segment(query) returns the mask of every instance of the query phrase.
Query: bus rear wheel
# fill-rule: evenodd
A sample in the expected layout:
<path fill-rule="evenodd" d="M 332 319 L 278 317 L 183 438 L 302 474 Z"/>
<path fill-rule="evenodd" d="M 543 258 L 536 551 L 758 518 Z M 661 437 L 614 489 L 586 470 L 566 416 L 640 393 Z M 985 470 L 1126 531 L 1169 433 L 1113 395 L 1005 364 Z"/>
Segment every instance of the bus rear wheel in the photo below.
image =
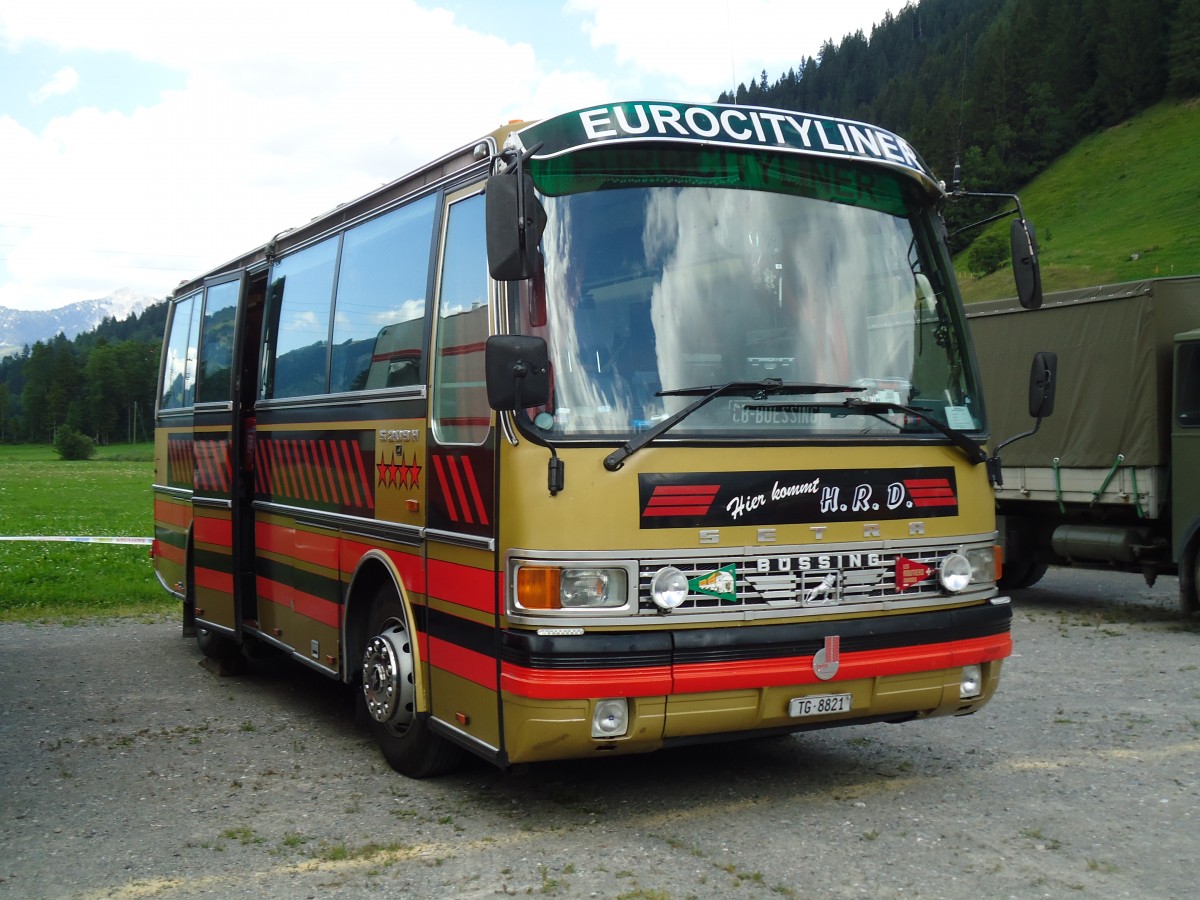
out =
<path fill-rule="evenodd" d="M 385 585 L 377 594 L 372 605 L 361 666 L 362 681 L 359 701 L 365 710 L 367 724 L 389 765 L 398 772 L 412 778 L 426 778 L 446 773 L 459 765 L 464 754 L 461 748 L 431 731 L 426 718 L 417 713 L 415 635 L 406 617 L 403 605 L 393 588 Z"/>

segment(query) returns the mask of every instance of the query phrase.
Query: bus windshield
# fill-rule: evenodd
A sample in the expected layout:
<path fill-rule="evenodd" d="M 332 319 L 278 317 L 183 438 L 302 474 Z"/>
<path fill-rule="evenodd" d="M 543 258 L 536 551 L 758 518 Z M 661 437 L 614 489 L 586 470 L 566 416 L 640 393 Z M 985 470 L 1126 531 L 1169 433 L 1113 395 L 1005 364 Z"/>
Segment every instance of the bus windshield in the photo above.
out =
<path fill-rule="evenodd" d="M 737 382 L 779 382 L 786 390 L 756 396 L 753 390 L 732 390 L 694 412 L 670 431 L 671 439 L 769 439 L 934 433 L 928 421 L 898 412 L 862 411 L 840 405 L 847 398 L 909 406 L 954 430 L 977 431 L 983 427 L 981 404 L 963 342 L 963 326 L 951 287 L 953 275 L 938 244 L 933 196 L 911 175 L 861 163 L 741 150 L 627 150 L 618 146 L 532 161 L 530 168 L 549 221 L 541 245 L 543 272 L 511 294 L 513 330 L 546 338 L 552 366 L 553 399 L 532 421 L 546 439 L 622 439 L 653 427 L 693 401 L 702 388 Z"/>

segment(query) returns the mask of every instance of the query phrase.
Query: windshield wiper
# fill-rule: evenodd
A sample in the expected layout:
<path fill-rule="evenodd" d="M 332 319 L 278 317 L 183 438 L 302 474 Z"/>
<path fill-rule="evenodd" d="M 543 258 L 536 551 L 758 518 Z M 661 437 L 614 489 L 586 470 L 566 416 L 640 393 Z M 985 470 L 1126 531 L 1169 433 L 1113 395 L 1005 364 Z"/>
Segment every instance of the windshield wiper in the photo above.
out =
<path fill-rule="evenodd" d="M 779 378 L 768 378 L 758 381 L 734 381 L 723 384 L 659 391 L 656 396 L 699 396 L 696 400 L 649 430 L 635 436 L 605 458 L 603 466 L 610 471 L 616 471 L 621 468 L 627 458 L 717 397 L 729 394 L 744 394 L 760 401 L 777 394 L 807 394 L 849 392 L 857 392 L 864 389 L 860 386 L 833 384 L 823 384 L 785 383 Z"/>
<path fill-rule="evenodd" d="M 885 401 L 876 401 L 848 398 L 837 406 L 870 415 L 894 425 L 890 420 L 882 418 L 883 414 L 900 412 L 921 420 L 949 439 L 952 443 L 963 451 L 969 462 L 973 465 L 988 462 L 988 454 L 980 444 L 968 435 L 950 428 L 925 411 L 918 408 Z"/>

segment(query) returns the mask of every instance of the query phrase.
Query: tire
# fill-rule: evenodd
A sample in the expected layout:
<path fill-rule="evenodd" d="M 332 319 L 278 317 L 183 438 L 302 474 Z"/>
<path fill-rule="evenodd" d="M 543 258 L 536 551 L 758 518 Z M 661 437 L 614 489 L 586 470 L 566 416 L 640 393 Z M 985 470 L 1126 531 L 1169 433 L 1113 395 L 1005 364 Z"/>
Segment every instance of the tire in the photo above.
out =
<path fill-rule="evenodd" d="M 240 655 L 241 649 L 238 643 L 225 635 L 207 628 L 195 622 L 194 573 L 190 543 L 185 573 L 186 581 L 184 625 L 184 634 L 194 633 L 200 651 L 207 658 L 220 661 L 230 660 Z"/>
<path fill-rule="evenodd" d="M 197 624 L 195 628 L 197 644 L 202 654 L 210 659 L 223 661 L 233 659 L 239 656 L 242 648 L 234 641 L 225 635 Z"/>
<path fill-rule="evenodd" d="M 1012 564 L 1006 563 L 998 583 L 999 587 L 1004 590 L 1017 590 L 1031 587 L 1041 580 L 1048 568 L 1047 564 L 1031 559 Z"/>
<path fill-rule="evenodd" d="M 397 592 L 390 584 L 379 589 L 372 602 L 361 666 L 362 682 L 357 699 L 368 726 L 386 760 L 395 771 L 412 778 L 427 778 L 447 773 L 459 765 L 464 755 L 462 748 L 430 730 L 427 717 L 418 714 L 415 673 L 418 662 L 414 650 L 415 636 Z"/>
<path fill-rule="evenodd" d="M 1194 539 L 1184 556 L 1180 566 L 1179 577 L 1179 598 L 1181 614 L 1189 616 L 1200 610 L 1200 540 Z"/>

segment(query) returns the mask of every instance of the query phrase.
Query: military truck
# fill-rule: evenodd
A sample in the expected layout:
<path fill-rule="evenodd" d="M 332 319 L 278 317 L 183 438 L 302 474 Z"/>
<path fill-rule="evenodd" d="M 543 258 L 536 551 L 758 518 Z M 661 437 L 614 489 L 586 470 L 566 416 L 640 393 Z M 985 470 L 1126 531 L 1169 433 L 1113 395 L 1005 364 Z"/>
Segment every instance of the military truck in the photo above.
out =
<path fill-rule="evenodd" d="M 1160 573 L 1179 574 L 1181 608 L 1187 613 L 1197 610 L 1200 569 L 1200 277 L 1170 277 L 1045 294 L 1041 309 L 1024 309 L 1015 299 L 970 304 L 967 312 L 977 351 L 993 439 L 1021 431 L 1028 421 L 1024 374 L 1013 369 L 1034 350 L 1058 354 L 1057 415 L 1026 439 L 999 450 L 1001 484 L 996 487 L 998 523 L 1004 548 L 1004 586 L 1018 588 L 1036 584 L 1050 564 L 1113 568 L 1142 573 L 1151 585 Z"/>

